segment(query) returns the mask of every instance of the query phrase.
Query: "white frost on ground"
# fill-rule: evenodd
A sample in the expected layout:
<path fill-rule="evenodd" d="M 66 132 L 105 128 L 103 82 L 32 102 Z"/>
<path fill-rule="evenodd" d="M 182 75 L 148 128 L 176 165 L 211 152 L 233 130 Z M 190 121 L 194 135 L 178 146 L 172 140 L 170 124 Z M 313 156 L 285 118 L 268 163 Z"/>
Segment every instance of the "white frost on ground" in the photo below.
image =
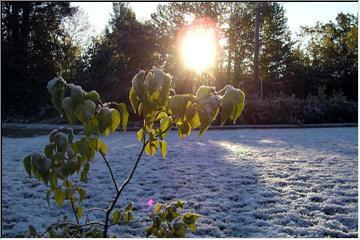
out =
<path fill-rule="evenodd" d="M 181 199 L 187 201 L 186 210 L 195 211 L 203 216 L 199 221 L 197 232 L 190 236 L 203 237 L 358 237 L 358 167 L 357 128 L 317 128 L 319 129 L 219 130 L 209 131 L 200 138 L 194 133 L 183 141 L 178 140 L 176 132 L 171 132 L 167 138 L 169 152 L 166 160 L 162 160 L 159 154 L 154 157 L 145 157 L 140 163 L 133 179 L 124 192 L 124 196 L 118 203 L 118 207 L 123 207 L 129 199 L 135 203 L 135 219 L 141 219 L 147 216 L 146 202 L 150 199 L 160 202 Z M 43 231 L 45 226 L 56 221 L 65 213 L 72 219 L 71 209 L 67 204 L 59 210 L 53 202 L 49 210 L 45 198 L 45 188 L 43 184 L 26 176 L 22 163 L 23 157 L 35 150 L 41 150 L 48 140 L 47 135 L 30 138 L 3 138 L 2 153 L 2 220 L 3 236 L 13 236 L 24 233 L 30 224 Z M 135 132 L 115 133 L 105 140 L 110 146 L 108 158 L 119 182 L 125 179 L 140 148 Z M 105 208 L 114 194 L 113 184 L 102 159 L 97 155 L 92 164 L 88 186 L 89 197 L 85 201 L 85 207 L 95 206 Z M 134 223 L 128 226 L 118 226 L 111 228 L 111 233 L 124 237 L 144 237 L 144 223 Z M 102 220 L 104 216 L 100 212 L 91 216 Z"/>

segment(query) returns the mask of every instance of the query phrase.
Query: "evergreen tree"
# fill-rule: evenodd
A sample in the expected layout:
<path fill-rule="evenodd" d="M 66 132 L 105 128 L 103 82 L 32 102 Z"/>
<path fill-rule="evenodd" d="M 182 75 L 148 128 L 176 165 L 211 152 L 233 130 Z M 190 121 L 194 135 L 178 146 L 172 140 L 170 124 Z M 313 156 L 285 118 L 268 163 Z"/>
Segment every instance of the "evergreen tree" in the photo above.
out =
<path fill-rule="evenodd" d="M 42 97 L 47 95 L 45 86 L 48 80 L 66 71 L 67 67 L 63 60 L 69 61 L 72 45 L 65 41 L 63 33 L 61 30 L 61 23 L 64 18 L 72 15 L 76 12 L 76 8 L 71 8 L 68 2 L 2 2 L 1 6 L 2 14 L 2 70 L 2 86 L 4 90 L 2 101 L 2 119 L 7 118 L 9 116 L 38 116 L 42 109 L 49 104 L 48 98 L 43 99 Z"/>

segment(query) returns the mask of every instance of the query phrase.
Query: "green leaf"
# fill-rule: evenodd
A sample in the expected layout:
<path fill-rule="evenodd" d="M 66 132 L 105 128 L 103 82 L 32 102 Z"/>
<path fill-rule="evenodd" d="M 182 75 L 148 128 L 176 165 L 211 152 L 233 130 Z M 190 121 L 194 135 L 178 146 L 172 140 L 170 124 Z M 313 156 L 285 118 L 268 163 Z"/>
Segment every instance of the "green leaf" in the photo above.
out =
<path fill-rule="evenodd" d="M 161 152 L 163 158 L 165 159 L 167 150 L 167 143 L 165 141 L 161 141 L 159 142 L 160 146 Z"/>
<path fill-rule="evenodd" d="M 86 100 L 90 100 L 96 103 L 100 102 L 100 97 L 98 93 L 95 91 L 93 90 L 85 94 L 84 99 Z"/>
<path fill-rule="evenodd" d="M 56 77 L 48 82 L 47 89 L 49 93 L 50 91 L 51 97 L 51 101 L 56 110 L 62 115 L 62 103 L 64 96 L 64 94 L 66 83 L 62 77 Z"/>
<path fill-rule="evenodd" d="M 140 131 L 137 132 L 137 135 L 139 142 L 142 142 L 144 138 L 144 131 L 142 128 L 138 130 Z"/>
<path fill-rule="evenodd" d="M 200 216 L 200 215 L 193 213 L 185 213 L 183 216 L 183 222 L 187 224 L 194 224 L 196 221 Z"/>
<path fill-rule="evenodd" d="M 78 112 L 78 119 L 83 122 L 87 122 L 91 119 L 95 112 L 96 107 L 93 101 L 89 100 L 85 100 L 80 106 L 81 106 L 80 109 L 81 111 Z"/>
<path fill-rule="evenodd" d="M 89 138 L 88 140 L 91 147 L 92 148 L 96 151 L 99 151 L 100 149 L 101 144 L 101 140 L 100 139 L 96 137 L 95 138 L 91 137 L 93 138 Z"/>
<path fill-rule="evenodd" d="M 170 74 L 165 73 L 161 70 L 156 68 L 157 67 L 153 67 L 152 72 L 153 70 L 153 77 L 161 87 L 160 96 L 160 104 L 165 104 L 168 99 L 172 78 Z"/>
<path fill-rule="evenodd" d="M 129 96 L 130 102 L 134 112 L 137 113 L 137 110 L 140 102 L 139 101 L 137 97 L 133 86 L 130 90 Z"/>
<path fill-rule="evenodd" d="M 128 112 L 125 104 L 123 103 L 119 103 L 119 105 L 118 105 L 121 117 L 121 121 L 122 125 L 124 131 L 126 131 L 127 126 L 129 117 L 129 113 Z"/>
<path fill-rule="evenodd" d="M 229 118 L 235 123 L 238 118 L 241 114 L 244 108 L 244 102 L 245 96 L 244 92 L 229 85 L 227 85 L 225 93 L 222 99 L 221 114 L 221 125 L 224 125 L 227 119 Z"/>
<path fill-rule="evenodd" d="M 94 116 L 93 116 L 88 123 L 84 123 L 84 131 L 87 136 L 89 136 L 94 133 L 97 133 L 99 129 L 99 126 L 97 118 Z"/>
<path fill-rule="evenodd" d="M 177 95 L 169 98 L 168 106 L 173 115 L 175 119 L 175 121 L 180 121 L 184 119 L 186 109 L 188 101 L 188 96 L 186 95 Z"/>
<path fill-rule="evenodd" d="M 54 194 L 54 198 L 59 207 L 62 207 L 63 202 L 65 198 L 65 194 L 64 192 L 60 190 L 56 190 Z"/>
<path fill-rule="evenodd" d="M 77 218 L 81 218 L 83 215 L 83 208 L 81 206 L 77 206 L 76 209 L 76 215 L 79 217 Z"/>
<path fill-rule="evenodd" d="M 189 122 L 186 121 L 181 124 L 177 124 L 179 137 L 182 139 L 188 136 L 191 132 L 191 127 L 189 123 Z"/>
<path fill-rule="evenodd" d="M 32 237 L 38 237 L 37 231 L 36 231 L 35 227 L 34 227 L 31 225 L 29 225 L 29 235 Z"/>
<path fill-rule="evenodd" d="M 159 112 L 154 121 L 155 121 L 155 122 L 160 120 L 165 117 L 168 117 L 168 114 L 166 112 L 162 111 L 160 112 Z"/>
<path fill-rule="evenodd" d="M 206 98 L 210 97 L 215 90 L 214 87 L 204 86 L 200 86 L 197 91 L 196 94 L 196 98 L 199 99 Z"/>
<path fill-rule="evenodd" d="M 46 199 L 49 209 L 50 207 L 50 202 L 49 204 L 50 200 L 50 196 L 51 190 L 50 188 L 46 193 Z"/>
<path fill-rule="evenodd" d="M 73 84 L 68 84 L 69 88 L 70 86 L 71 94 L 71 98 L 74 102 L 75 103 L 80 103 L 82 101 L 85 94 L 85 93 L 80 86 L 77 86 Z"/>
<path fill-rule="evenodd" d="M 82 188 L 79 188 L 78 191 L 80 197 L 80 201 L 81 201 L 86 198 L 87 194 L 86 190 Z"/>
<path fill-rule="evenodd" d="M 156 214 L 161 210 L 162 206 L 160 203 L 156 203 L 154 206 L 153 211 L 154 216 Z"/>
<path fill-rule="evenodd" d="M 62 152 L 62 151 L 66 149 L 68 142 L 67 135 L 62 132 L 58 132 L 55 136 L 55 143 L 58 149 L 58 151 Z"/>
<path fill-rule="evenodd" d="M 73 101 L 72 98 L 68 97 L 66 97 L 63 99 L 62 106 L 63 108 L 66 116 L 70 124 L 74 124 L 76 122 L 77 116 L 77 107 Z"/>
<path fill-rule="evenodd" d="M 173 122 L 172 123 L 172 119 L 167 116 L 164 116 L 160 121 L 160 130 L 161 132 L 160 137 L 163 138 L 165 137 L 167 132 L 171 129 L 171 126 Z"/>
<path fill-rule="evenodd" d="M 133 212 L 131 211 L 127 211 L 127 222 L 131 222 L 133 219 Z"/>
<path fill-rule="evenodd" d="M 173 233 L 175 237 L 185 238 L 184 237 L 186 236 L 187 228 L 186 224 L 185 224 L 182 222 L 178 222 L 174 224 L 174 228 Z"/>
<path fill-rule="evenodd" d="M 132 80 L 132 86 L 134 89 L 136 95 L 141 101 L 145 101 L 147 98 L 147 96 L 144 84 L 145 75 L 145 71 L 141 70 L 140 70 L 138 74 L 136 74 L 134 78 Z"/>
<path fill-rule="evenodd" d="M 114 223 L 118 223 L 120 219 L 120 211 L 119 210 L 115 210 L 113 214 L 112 221 Z"/>
<path fill-rule="evenodd" d="M 115 131 L 119 125 L 120 124 L 120 120 L 121 120 L 119 111 L 115 109 L 110 109 L 111 113 L 111 121 L 110 130 L 111 132 L 115 132 Z"/>
<path fill-rule="evenodd" d="M 131 202 L 129 202 L 126 208 L 125 209 L 125 210 L 130 211 L 133 209 L 133 203 Z"/>
<path fill-rule="evenodd" d="M 106 131 L 108 127 L 110 132 L 110 127 L 112 123 L 112 113 L 110 109 L 106 107 L 102 107 L 99 111 L 97 115 L 96 116 L 99 126 L 99 131 L 104 135 L 106 135 Z M 108 133 L 107 134 L 108 136 Z"/>
<path fill-rule="evenodd" d="M 29 176 L 31 176 L 31 155 L 27 155 L 29 156 L 25 157 L 24 162 L 23 160 L 24 167 Z"/>
<path fill-rule="evenodd" d="M 159 141 L 156 139 L 150 141 L 146 144 L 145 148 L 145 152 L 147 155 L 151 155 L 154 156 L 156 152 L 157 148 L 159 144 Z"/>
<path fill-rule="evenodd" d="M 105 155 L 107 154 L 107 145 L 103 142 L 101 142 L 100 147 L 100 152 Z"/>

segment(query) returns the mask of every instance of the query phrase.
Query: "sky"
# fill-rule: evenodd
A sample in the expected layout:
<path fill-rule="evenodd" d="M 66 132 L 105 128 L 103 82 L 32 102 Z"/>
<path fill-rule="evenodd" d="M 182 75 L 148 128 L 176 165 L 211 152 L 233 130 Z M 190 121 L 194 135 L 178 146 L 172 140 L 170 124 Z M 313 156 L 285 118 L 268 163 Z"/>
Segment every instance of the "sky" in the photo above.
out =
<path fill-rule="evenodd" d="M 315 25 L 317 21 L 323 22 L 327 22 L 330 20 L 334 20 L 338 12 L 351 13 L 357 16 L 358 12 L 358 2 L 284 2 L 283 5 L 285 9 L 288 20 L 288 26 L 294 37 L 298 31 L 299 32 L 301 25 L 309 25 L 307 26 Z M 72 2 L 71 4 L 75 6 L 80 6 L 89 17 L 90 24 L 94 26 L 96 33 L 101 33 L 104 29 L 110 18 L 110 14 L 112 11 L 112 2 Z M 151 13 L 155 11 L 158 4 L 157 2 L 132 2 L 130 4 L 139 20 L 145 20 L 150 19 Z"/>

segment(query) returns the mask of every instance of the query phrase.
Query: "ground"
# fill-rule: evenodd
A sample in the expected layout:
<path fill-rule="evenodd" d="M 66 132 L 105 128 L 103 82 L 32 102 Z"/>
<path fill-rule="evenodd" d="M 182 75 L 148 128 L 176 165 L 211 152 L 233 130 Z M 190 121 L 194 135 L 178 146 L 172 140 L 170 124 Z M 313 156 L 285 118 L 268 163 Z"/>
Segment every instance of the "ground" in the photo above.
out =
<path fill-rule="evenodd" d="M 134 177 L 124 192 L 124 196 L 118 203 L 117 207 L 123 207 L 129 199 L 135 204 L 134 219 L 143 219 L 148 215 L 150 210 L 146 203 L 151 199 L 158 203 L 179 199 L 186 201 L 186 211 L 192 211 L 202 215 L 196 232 L 189 236 L 202 237 L 358 237 L 358 165 L 357 128 L 310 128 L 308 129 L 265 129 L 213 130 L 198 138 L 197 131 L 184 140 L 178 140 L 176 131 L 171 132 L 167 138 L 169 152 L 166 159 L 162 159 L 158 153 L 155 157 L 145 157 L 140 163 Z M 46 203 L 44 184 L 26 176 L 22 163 L 23 157 L 35 150 L 41 150 L 48 140 L 47 135 L 28 138 L 3 138 L 2 147 L 2 236 L 13 236 L 24 233 L 30 223 L 43 232 L 45 226 L 56 221 L 65 213 L 72 220 L 71 209 L 67 204 L 59 210 L 53 201 L 49 209 Z M 109 146 L 108 158 L 119 183 L 125 179 L 141 147 L 137 140 L 135 132 L 113 134 L 105 140 Z M 85 208 L 90 206 L 107 207 L 114 194 L 113 184 L 102 159 L 98 155 L 93 161 L 88 185 L 89 195 L 85 202 Z M 134 223 L 127 226 L 118 226 L 111 228 L 111 233 L 124 237 L 145 237 L 143 230 L 146 223 Z M 103 220 L 104 216 L 99 212 L 90 217 Z"/>

